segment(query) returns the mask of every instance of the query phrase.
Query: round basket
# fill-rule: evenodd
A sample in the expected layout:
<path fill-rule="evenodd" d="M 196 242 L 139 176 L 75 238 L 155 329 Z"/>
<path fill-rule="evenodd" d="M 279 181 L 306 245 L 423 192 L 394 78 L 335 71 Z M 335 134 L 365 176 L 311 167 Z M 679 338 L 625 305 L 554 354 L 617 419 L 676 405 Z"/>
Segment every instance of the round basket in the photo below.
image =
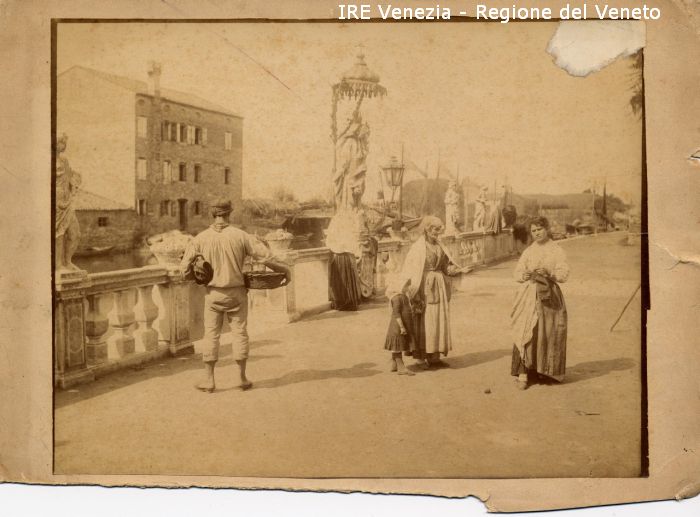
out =
<path fill-rule="evenodd" d="M 280 272 L 259 272 L 256 271 L 252 272 L 247 272 L 244 274 L 245 282 L 245 286 L 249 289 L 274 289 L 282 287 L 285 278 L 285 274 Z"/>

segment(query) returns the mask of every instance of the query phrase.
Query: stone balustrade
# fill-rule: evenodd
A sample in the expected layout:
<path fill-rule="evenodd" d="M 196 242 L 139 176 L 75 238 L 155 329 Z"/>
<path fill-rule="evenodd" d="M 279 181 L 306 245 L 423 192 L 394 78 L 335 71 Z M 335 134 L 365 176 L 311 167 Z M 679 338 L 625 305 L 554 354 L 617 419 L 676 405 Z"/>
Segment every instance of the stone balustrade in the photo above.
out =
<path fill-rule="evenodd" d="M 135 365 L 168 354 L 176 354 L 193 351 L 192 338 L 190 334 L 191 292 L 196 286 L 184 281 L 179 271 L 162 266 L 147 266 L 141 268 L 91 274 L 80 271 L 57 273 L 56 279 L 55 344 L 55 383 L 62 387 L 90 380 L 118 368 Z"/>
<path fill-rule="evenodd" d="M 57 273 L 55 297 L 55 384 L 62 387 L 89 381 L 114 370 L 139 364 L 159 357 L 194 352 L 194 342 L 203 337 L 203 302 L 205 288 L 184 280 L 180 271 L 175 268 L 157 265 L 134 269 L 91 274 L 81 271 Z M 285 256 L 292 272 L 292 283 L 279 289 L 250 291 L 250 317 L 263 324 L 284 324 L 331 309 L 328 297 L 328 274 L 331 251 L 327 248 L 286 251 Z M 512 256 L 516 251 L 512 234 L 505 232 L 497 235 L 469 232 L 447 237 L 442 242 L 460 266 L 480 266 Z M 379 241 L 375 281 L 377 295 L 383 293 L 389 275 L 400 269 L 411 244 L 409 240 L 395 238 Z"/>
<path fill-rule="evenodd" d="M 470 266 L 474 267 L 483 266 L 511 257 L 518 252 L 512 234 L 507 231 L 497 234 L 478 232 L 464 232 L 442 238 L 441 242 L 457 265 L 463 267 Z M 410 241 L 395 238 L 378 242 L 379 244 L 376 279 L 375 285 L 380 292 L 386 287 L 387 278 L 390 274 L 398 272 L 411 245 Z"/>

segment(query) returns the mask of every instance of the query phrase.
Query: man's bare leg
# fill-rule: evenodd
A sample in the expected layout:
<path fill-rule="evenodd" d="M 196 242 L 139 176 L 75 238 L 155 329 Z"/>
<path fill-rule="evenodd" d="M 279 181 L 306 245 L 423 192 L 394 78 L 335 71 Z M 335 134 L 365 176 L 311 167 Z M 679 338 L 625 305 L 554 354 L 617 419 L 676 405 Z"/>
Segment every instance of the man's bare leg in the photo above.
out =
<path fill-rule="evenodd" d="M 247 379 L 246 375 L 246 371 L 247 359 L 243 359 L 241 360 L 236 360 L 239 367 L 240 375 L 240 379 L 241 383 L 239 387 L 242 390 L 247 390 L 252 388 L 253 384 Z"/>
<path fill-rule="evenodd" d="M 215 367 L 216 361 L 204 361 L 205 371 L 205 377 L 202 381 L 194 386 L 199 390 L 208 392 L 212 393 L 215 389 L 214 369 Z"/>

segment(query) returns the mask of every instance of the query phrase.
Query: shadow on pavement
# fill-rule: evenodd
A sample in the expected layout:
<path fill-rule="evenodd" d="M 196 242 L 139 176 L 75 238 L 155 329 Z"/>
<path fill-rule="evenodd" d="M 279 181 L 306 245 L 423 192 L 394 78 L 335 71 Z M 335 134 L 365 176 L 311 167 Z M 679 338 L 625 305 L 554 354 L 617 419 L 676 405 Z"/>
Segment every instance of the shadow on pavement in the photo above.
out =
<path fill-rule="evenodd" d="M 331 319 L 338 319 L 355 316 L 364 311 L 368 311 L 382 307 L 388 307 L 388 301 L 383 301 L 368 301 L 364 302 L 359 306 L 357 311 L 340 311 L 332 309 L 317 315 L 303 318 L 303 320 L 299 323 L 306 323 Z"/>
<path fill-rule="evenodd" d="M 350 378 L 361 378 L 373 376 L 382 373 L 381 371 L 373 368 L 377 366 L 375 363 L 360 363 L 348 368 L 325 370 L 321 370 L 309 369 L 292 371 L 276 379 L 268 379 L 255 382 L 255 389 L 268 388 L 275 388 L 304 382 L 319 381 L 330 379 L 339 378 L 349 379 Z"/>
<path fill-rule="evenodd" d="M 603 376 L 615 371 L 622 371 L 631 369 L 635 367 L 637 362 L 630 358 L 616 358 L 616 359 L 593 361 L 581 363 L 566 369 L 566 376 L 563 384 L 568 384 L 591 379 Z"/>
<path fill-rule="evenodd" d="M 155 378 L 159 378 L 177 375 L 186 371 L 203 369 L 201 352 L 180 357 L 166 357 L 140 365 L 115 371 L 97 379 L 93 382 L 63 391 L 57 389 L 55 399 L 55 410 L 79 401 L 85 400 L 108 393 L 114 390 L 130 386 L 140 382 L 145 382 Z M 231 356 L 232 348 L 230 343 L 220 345 L 220 358 L 217 364 L 217 369 L 235 363 Z M 262 347 L 280 343 L 280 341 L 272 339 L 251 341 L 250 346 L 252 350 Z M 250 355 L 249 362 L 282 357 L 279 355 L 267 355 L 254 353 Z"/>
<path fill-rule="evenodd" d="M 512 349 L 497 349 L 471 353 L 451 358 L 448 356 L 446 360 L 452 369 L 458 369 L 476 366 L 483 363 L 491 362 L 512 354 Z"/>

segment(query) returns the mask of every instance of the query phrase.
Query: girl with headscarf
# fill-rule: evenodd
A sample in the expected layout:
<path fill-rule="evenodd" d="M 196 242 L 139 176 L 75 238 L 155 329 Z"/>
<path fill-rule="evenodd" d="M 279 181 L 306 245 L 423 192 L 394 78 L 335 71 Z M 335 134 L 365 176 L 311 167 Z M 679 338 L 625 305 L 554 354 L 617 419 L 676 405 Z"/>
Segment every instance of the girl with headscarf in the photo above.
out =
<path fill-rule="evenodd" d="M 414 375 L 414 373 L 406 368 L 401 354 L 411 355 L 416 351 L 415 328 L 411 304 L 406 294 L 407 290 L 407 281 L 395 276 L 387 287 L 386 295 L 389 301 L 391 309 L 391 315 L 384 345 L 384 349 L 391 352 L 390 371 L 396 372 L 400 375 Z"/>

